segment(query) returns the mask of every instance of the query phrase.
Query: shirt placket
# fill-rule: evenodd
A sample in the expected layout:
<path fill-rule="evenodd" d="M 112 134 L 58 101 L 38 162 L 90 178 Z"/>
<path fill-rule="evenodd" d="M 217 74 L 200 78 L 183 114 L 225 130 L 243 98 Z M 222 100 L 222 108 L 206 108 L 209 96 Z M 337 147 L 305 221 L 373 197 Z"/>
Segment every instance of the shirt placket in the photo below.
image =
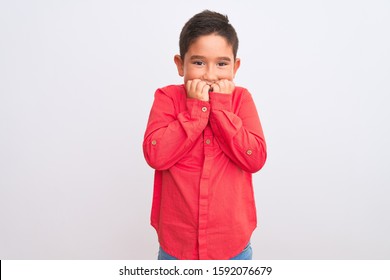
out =
<path fill-rule="evenodd" d="M 209 125 L 205 128 L 203 134 L 204 160 L 203 168 L 200 182 L 199 205 L 199 224 L 198 233 L 199 255 L 199 259 L 207 259 L 207 226 L 208 222 L 209 200 L 210 174 L 212 163 L 213 141 L 213 134 L 211 129 Z"/>

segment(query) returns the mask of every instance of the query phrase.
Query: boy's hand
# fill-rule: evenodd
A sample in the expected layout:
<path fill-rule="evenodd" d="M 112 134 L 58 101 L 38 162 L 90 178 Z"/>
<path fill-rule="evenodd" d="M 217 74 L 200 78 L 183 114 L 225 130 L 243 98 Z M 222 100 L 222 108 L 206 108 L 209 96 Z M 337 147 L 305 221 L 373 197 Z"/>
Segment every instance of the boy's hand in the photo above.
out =
<path fill-rule="evenodd" d="M 204 101 L 209 101 L 209 91 L 211 87 L 206 82 L 199 79 L 196 79 L 192 80 L 188 80 L 185 86 L 186 88 L 187 93 L 187 97 L 190 98 L 198 99 Z"/>
<path fill-rule="evenodd" d="M 211 86 L 214 92 L 216 92 L 226 94 L 230 94 L 233 92 L 235 88 L 235 84 L 231 81 L 226 79 L 222 79 L 215 83 Z"/>

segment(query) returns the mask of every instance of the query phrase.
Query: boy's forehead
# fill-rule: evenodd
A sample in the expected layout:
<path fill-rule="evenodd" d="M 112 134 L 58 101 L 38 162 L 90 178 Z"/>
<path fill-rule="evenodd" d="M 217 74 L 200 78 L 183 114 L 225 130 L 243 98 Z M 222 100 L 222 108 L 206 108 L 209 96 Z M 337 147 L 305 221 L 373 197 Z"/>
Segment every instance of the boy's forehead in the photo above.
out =
<path fill-rule="evenodd" d="M 216 57 L 233 58 L 234 56 L 233 52 L 233 48 L 223 36 L 218 35 L 214 34 L 204 35 L 200 36 L 191 42 L 186 55 L 188 54 L 190 57 L 194 56 L 203 57 L 210 57 L 208 56 Z"/>

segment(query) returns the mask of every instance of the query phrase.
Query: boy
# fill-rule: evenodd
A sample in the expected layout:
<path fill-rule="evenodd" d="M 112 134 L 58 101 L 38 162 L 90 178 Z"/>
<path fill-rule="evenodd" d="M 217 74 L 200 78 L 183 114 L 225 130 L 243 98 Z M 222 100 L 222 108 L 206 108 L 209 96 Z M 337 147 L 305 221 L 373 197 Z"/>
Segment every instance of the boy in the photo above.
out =
<path fill-rule="evenodd" d="M 154 189 L 151 218 L 151 224 L 157 231 L 160 247 L 158 259 L 252 259 L 252 251 L 249 241 L 257 222 L 251 174 L 261 169 L 266 159 L 266 146 L 259 118 L 253 101 L 247 89 L 234 86 L 233 79 L 241 61 L 237 57 L 238 39 L 235 31 L 226 16 L 206 10 L 192 17 L 184 26 L 180 35 L 180 54 L 173 57 L 179 74 L 184 80 L 184 85 L 172 85 L 157 90 L 144 137 L 143 148 L 146 161 L 155 170 Z"/>

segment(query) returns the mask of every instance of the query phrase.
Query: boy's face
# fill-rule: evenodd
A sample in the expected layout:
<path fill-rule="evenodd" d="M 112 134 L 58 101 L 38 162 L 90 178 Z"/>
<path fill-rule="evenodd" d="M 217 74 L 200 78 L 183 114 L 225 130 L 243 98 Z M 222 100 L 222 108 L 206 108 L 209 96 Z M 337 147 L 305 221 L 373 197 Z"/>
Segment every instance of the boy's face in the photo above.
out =
<path fill-rule="evenodd" d="M 224 37 L 214 34 L 201 36 L 194 41 L 190 46 L 183 60 L 179 55 L 176 55 L 174 59 L 180 76 L 184 77 L 184 82 L 185 84 L 190 80 L 199 79 L 210 85 L 225 79 L 231 81 L 233 80 L 240 65 L 240 59 L 234 59 L 232 46 L 228 44 L 227 40 Z"/>

